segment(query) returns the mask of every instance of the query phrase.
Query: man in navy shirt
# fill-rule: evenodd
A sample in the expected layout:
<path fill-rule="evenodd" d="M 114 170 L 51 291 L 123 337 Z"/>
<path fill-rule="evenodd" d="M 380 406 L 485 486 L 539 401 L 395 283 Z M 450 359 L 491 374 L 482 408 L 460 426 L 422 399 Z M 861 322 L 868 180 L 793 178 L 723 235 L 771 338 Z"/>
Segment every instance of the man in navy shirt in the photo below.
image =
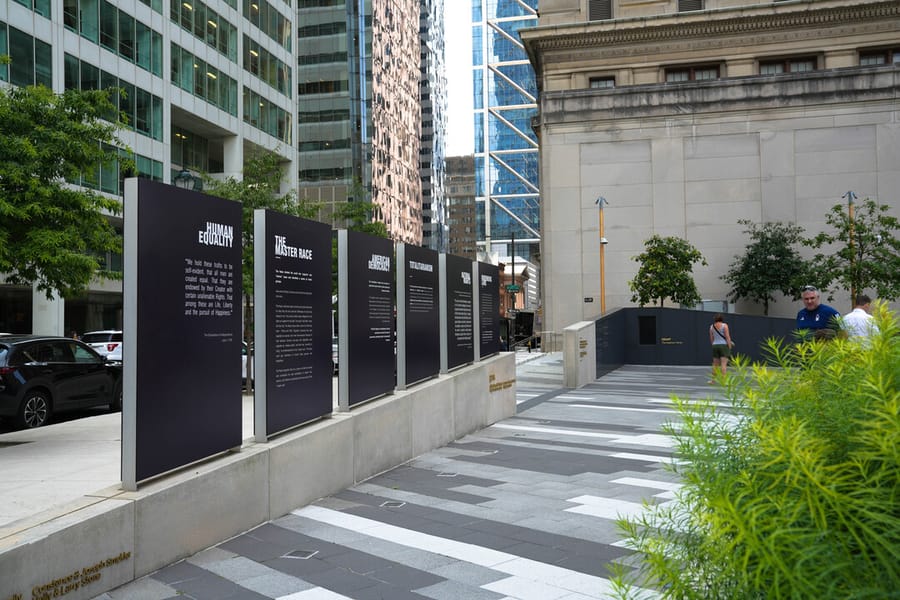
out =
<path fill-rule="evenodd" d="M 808 339 L 811 335 L 816 338 L 832 338 L 840 327 L 839 312 L 830 306 L 820 303 L 820 293 L 815 286 L 804 286 L 801 296 L 805 307 L 798 312 L 796 320 L 797 329 L 804 332 L 804 338 Z"/>

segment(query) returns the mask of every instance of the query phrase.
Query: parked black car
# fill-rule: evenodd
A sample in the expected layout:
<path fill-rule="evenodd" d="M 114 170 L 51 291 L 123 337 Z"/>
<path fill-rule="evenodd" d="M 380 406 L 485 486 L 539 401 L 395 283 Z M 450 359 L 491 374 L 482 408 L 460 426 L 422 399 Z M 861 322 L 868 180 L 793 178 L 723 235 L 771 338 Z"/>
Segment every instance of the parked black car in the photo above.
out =
<path fill-rule="evenodd" d="M 0 417 L 13 418 L 20 428 L 38 427 L 47 423 L 54 412 L 104 405 L 108 405 L 111 410 L 120 410 L 122 405 L 122 366 L 120 362 L 109 362 L 86 344 L 70 338 L 51 336 L 19 335 L 0 336 Z"/>

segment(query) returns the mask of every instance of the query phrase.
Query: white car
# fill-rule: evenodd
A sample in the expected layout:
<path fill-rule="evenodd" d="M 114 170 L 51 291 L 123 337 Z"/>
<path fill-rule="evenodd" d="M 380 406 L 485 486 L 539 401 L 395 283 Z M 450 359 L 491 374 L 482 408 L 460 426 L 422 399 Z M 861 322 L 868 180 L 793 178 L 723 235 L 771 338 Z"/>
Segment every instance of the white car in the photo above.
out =
<path fill-rule="evenodd" d="M 123 335 L 121 330 L 100 330 L 85 333 L 80 337 L 81 341 L 87 344 L 102 356 L 106 357 L 107 361 L 112 362 L 116 361 L 121 362 L 122 358 Z"/>
<path fill-rule="evenodd" d="M 247 380 L 247 371 L 248 349 L 248 345 L 246 342 L 242 342 L 242 353 L 241 357 L 242 365 L 242 383 L 246 388 Z M 253 363 L 251 371 L 254 375 L 253 379 L 255 382 L 255 365 Z M 254 362 L 255 364 L 255 354 L 254 356 Z"/>
<path fill-rule="evenodd" d="M 338 338 L 333 336 L 332 348 L 333 374 L 338 374 L 339 361 Z"/>

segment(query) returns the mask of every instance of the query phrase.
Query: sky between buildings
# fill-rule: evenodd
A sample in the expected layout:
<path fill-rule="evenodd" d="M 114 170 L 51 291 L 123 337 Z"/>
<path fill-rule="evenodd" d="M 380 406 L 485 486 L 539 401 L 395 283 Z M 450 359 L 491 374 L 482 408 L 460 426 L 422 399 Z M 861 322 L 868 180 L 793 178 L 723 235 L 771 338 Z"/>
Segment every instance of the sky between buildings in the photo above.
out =
<path fill-rule="evenodd" d="M 473 105 L 472 96 L 471 0 L 445 0 L 445 62 L 447 70 L 448 100 L 448 119 L 447 156 L 459 156 L 472 154 L 474 147 Z"/>

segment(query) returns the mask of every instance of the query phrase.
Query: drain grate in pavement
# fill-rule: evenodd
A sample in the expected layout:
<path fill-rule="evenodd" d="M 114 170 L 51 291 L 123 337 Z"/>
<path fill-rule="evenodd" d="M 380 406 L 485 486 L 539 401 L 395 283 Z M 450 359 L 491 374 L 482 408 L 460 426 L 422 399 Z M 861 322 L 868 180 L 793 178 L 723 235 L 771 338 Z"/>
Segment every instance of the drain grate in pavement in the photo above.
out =
<path fill-rule="evenodd" d="M 437 477 L 446 477 L 450 478 L 455 477 L 459 474 L 457 473 L 442 472 L 437 474 Z"/>
<path fill-rule="evenodd" d="M 283 558 L 289 558 L 302 560 L 306 560 L 312 557 L 318 553 L 318 551 L 299 550 L 295 550 L 284 555 Z"/>
<path fill-rule="evenodd" d="M 385 501 L 379 506 L 386 508 L 398 508 L 402 507 L 407 503 L 399 501 Z"/>

